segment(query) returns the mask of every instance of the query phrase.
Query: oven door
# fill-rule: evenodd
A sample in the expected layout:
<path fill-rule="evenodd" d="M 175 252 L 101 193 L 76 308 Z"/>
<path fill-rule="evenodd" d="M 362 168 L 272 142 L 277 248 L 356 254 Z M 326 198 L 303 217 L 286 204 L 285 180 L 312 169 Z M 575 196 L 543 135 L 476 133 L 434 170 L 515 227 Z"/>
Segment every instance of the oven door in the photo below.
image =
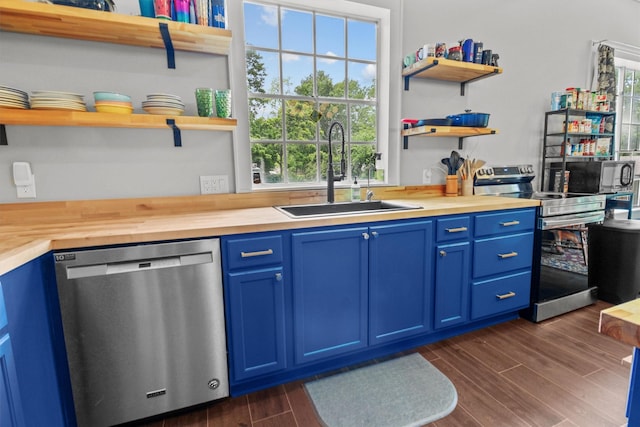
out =
<path fill-rule="evenodd" d="M 525 316 L 532 320 L 539 321 L 594 303 L 597 298 L 596 289 L 590 289 L 588 282 L 588 265 L 587 224 L 604 222 L 605 214 L 602 210 L 591 212 L 539 218 L 536 233 L 535 240 L 531 294 L 532 306 L 530 312 Z"/>

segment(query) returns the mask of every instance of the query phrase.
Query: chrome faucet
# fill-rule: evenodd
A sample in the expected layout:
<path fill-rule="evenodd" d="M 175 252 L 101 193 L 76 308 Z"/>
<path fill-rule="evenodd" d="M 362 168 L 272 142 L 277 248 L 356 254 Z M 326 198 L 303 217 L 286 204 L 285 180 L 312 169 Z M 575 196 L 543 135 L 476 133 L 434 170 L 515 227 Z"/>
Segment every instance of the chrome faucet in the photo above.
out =
<path fill-rule="evenodd" d="M 330 125 L 328 133 L 328 146 L 329 144 L 327 179 L 327 203 L 334 203 L 335 198 L 334 189 L 334 181 L 340 181 L 345 178 L 346 172 L 345 147 L 345 141 L 344 128 L 337 120 Z M 332 133 L 335 126 L 338 126 L 341 132 L 341 151 L 340 174 L 336 176 L 334 173 L 332 147 Z"/>

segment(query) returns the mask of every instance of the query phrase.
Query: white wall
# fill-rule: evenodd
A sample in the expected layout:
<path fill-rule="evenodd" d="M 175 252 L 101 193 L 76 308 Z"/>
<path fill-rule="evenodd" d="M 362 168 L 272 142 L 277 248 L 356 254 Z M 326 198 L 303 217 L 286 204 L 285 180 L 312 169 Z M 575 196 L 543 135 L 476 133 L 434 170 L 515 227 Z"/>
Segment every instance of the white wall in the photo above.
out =
<path fill-rule="evenodd" d="M 569 86 L 585 86 L 591 40 L 608 39 L 640 46 L 640 4 L 634 0 L 614 0 L 607 2 L 591 0 L 540 1 L 470 0 L 355 0 L 360 2 L 391 9 L 392 37 L 390 144 L 389 163 L 399 171 L 392 183 L 421 184 L 424 167 L 437 167 L 440 158 L 457 148 L 457 138 L 410 138 L 408 150 L 401 150 L 399 118 L 404 117 L 441 117 L 470 108 L 475 111 L 491 113 L 490 126 L 500 129 L 499 135 L 466 139 L 463 154 L 497 163 L 531 162 L 538 168 L 544 112 L 548 107 L 549 93 Z M 199 194 L 199 175 L 235 174 L 231 132 L 183 131 L 183 147 L 174 149 L 171 131 L 62 127 L 27 127 L 7 126 L 9 146 L 0 146 L 0 203 L 18 202 L 11 176 L 11 164 L 15 161 L 30 161 L 36 177 L 38 201 L 51 200 L 162 196 Z M 81 93 L 91 102 L 93 90 L 111 90 L 131 95 L 138 112 L 147 93 L 166 92 L 181 95 L 187 104 L 186 114 L 196 115 L 193 88 L 201 86 L 220 88 L 229 87 L 228 58 L 188 52 L 176 52 L 177 70 L 168 70 L 162 50 L 0 32 L 0 84 L 27 90 L 57 90 Z M 466 37 L 480 40 L 500 54 L 504 74 L 468 85 L 466 97 L 459 96 L 459 86 L 454 84 L 412 80 L 410 92 L 401 91 L 400 66 L 404 53 L 427 42 L 444 41 L 449 44 Z M 118 0 L 118 13 L 136 13 L 136 0 Z M 607 8 L 617 17 L 609 23 L 603 18 Z M 236 191 L 232 178 L 230 191 Z"/>
<path fill-rule="evenodd" d="M 499 129 L 499 135 L 466 138 L 460 154 L 474 158 L 481 158 L 494 165 L 521 163 L 532 163 L 538 174 L 541 166 L 541 150 L 545 111 L 549 109 L 550 93 L 569 87 L 586 87 L 592 40 L 608 39 L 640 47 L 640 3 L 634 0 L 614 0 L 606 2 L 594 0 L 549 0 L 527 1 L 483 0 L 479 1 L 457 0 L 404 0 L 403 27 L 403 51 L 396 57 L 399 64 L 403 55 L 426 43 L 445 42 L 449 46 L 461 39 L 470 38 L 484 42 L 484 46 L 500 55 L 499 65 L 504 69 L 503 75 L 487 78 L 467 85 L 466 96 L 460 96 L 459 84 L 413 79 L 409 92 L 403 92 L 401 112 L 402 117 L 435 118 L 462 112 L 466 109 L 491 114 L 488 126 Z M 409 149 L 401 152 L 401 183 L 418 184 L 422 182 L 422 169 L 439 167 L 439 161 L 458 146 L 458 138 L 426 138 L 414 137 L 409 139 Z M 443 174 L 439 174 L 440 183 L 444 181 Z"/>
<path fill-rule="evenodd" d="M 182 131 L 182 148 L 173 147 L 173 136 L 169 128 L 158 130 L 109 128 L 6 126 L 9 146 L 0 146 L 0 202 L 20 202 L 29 200 L 16 198 L 16 191 L 12 178 L 12 162 L 29 161 L 36 177 L 37 201 L 51 200 L 165 196 L 200 194 L 199 175 L 226 174 L 233 178 L 232 132 Z M 227 57 L 176 51 L 176 69 L 168 69 L 165 50 L 4 32 L 0 32 L 0 85 L 14 87 L 30 92 L 34 90 L 55 90 L 83 94 L 88 105 L 93 107 L 93 91 L 112 91 L 131 95 L 136 112 L 143 113 L 141 103 L 149 93 L 169 93 L 181 96 L 186 105 L 185 115 L 197 115 L 194 92 L 195 87 L 229 88 Z M 137 0 L 117 0 L 118 11 L 126 13 L 129 8 L 137 10 Z"/>

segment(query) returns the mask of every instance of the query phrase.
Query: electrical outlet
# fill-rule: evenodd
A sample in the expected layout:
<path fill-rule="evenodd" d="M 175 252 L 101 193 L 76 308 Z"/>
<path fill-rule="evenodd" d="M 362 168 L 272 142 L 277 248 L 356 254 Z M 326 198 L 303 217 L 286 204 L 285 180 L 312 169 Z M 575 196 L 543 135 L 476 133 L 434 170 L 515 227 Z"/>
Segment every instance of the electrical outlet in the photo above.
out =
<path fill-rule="evenodd" d="M 229 180 L 228 175 L 215 175 L 217 176 L 213 176 L 213 189 L 214 193 L 228 193 L 229 191 Z"/>
<path fill-rule="evenodd" d="M 422 179 L 422 183 L 425 184 L 431 184 L 432 182 L 432 173 L 430 168 L 423 170 Z"/>
<path fill-rule="evenodd" d="M 17 185 L 16 188 L 17 194 L 17 198 L 36 198 L 35 176 L 33 176 L 33 180 L 31 184 L 27 185 Z"/>
<path fill-rule="evenodd" d="M 200 176 L 200 182 L 201 194 L 229 193 L 229 188 L 228 175 L 215 175 L 213 176 Z"/>

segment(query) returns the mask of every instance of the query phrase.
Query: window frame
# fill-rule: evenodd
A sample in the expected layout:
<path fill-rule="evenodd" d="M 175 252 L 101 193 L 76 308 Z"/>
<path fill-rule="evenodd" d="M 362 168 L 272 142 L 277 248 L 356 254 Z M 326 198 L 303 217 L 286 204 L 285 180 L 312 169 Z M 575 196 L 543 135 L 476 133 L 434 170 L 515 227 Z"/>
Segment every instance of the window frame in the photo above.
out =
<path fill-rule="evenodd" d="M 303 10 L 312 10 L 317 13 L 377 23 L 377 90 L 375 103 L 377 116 L 376 143 L 376 151 L 382 154 L 382 158 L 376 162 L 376 169 L 384 169 L 384 179 L 377 182 L 386 183 L 388 179 L 389 131 L 390 77 L 388 71 L 390 67 L 390 48 L 391 42 L 389 9 L 341 0 L 326 0 L 317 3 L 301 0 L 256 0 L 259 3 Z M 252 156 L 248 127 L 249 123 L 248 100 L 249 95 L 246 79 L 244 24 L 244 1 L 230 3 L 235 4 L 228 14 L 235 15 L 234 35 L 232 43 L 232 50 L 229 60 L 233 63 L 230 78 L 232 87 L 237 95 L 234 95 L 234 109 L 239 125 L 234 138 L 234 151 L 236 170 L 236 186 L 238 192 L 243 192 L 267 189 L 283 190 L 281 189 L 320 188 L 326 186 L 326 181 L 298 183 L 278 183 L 255 186 L 253 184 L 251 168 Z M 336 187 L 349 186 L 351 182 L 345 181 L 336 183 Z M 242 58 L 242 61 L 235 61 L 233 57 Z M 283 148 L 287 147 L 283 138 Z M 316 144 L 316 140 L 309 142 Z M 321 139 L 318 143 L 323 144 Z"/>
<path fill-rule="evenodd" d="M 618 157 L 623 156 L 631 156 L 636 157 L 640 156 L 640 146 L 635 150 L 623 150 L 621 146 L 622 137 L 623 115 L 624 100 L 623 97 L 623 78 L 617 82 L 616 95 L 616 111 L 617 115 L 616 122 L 616 142 Z M 617 57 L 615 59 L 616 63 L 615 65 L 618 76 L 622 75 L 626 70 L 631 69 L 636 73 L 636 76 L 640 77 L 640 60 L 634 61 Z M 635 98 L 640 97 L 640 93 L 632 95 Z M 633 124 L 634 125 L 640 127 L 640 124 Z M 626 123 L 631 125 L 632 123 Z M 637 174 L 640 171 L 636 171 Z"/>

